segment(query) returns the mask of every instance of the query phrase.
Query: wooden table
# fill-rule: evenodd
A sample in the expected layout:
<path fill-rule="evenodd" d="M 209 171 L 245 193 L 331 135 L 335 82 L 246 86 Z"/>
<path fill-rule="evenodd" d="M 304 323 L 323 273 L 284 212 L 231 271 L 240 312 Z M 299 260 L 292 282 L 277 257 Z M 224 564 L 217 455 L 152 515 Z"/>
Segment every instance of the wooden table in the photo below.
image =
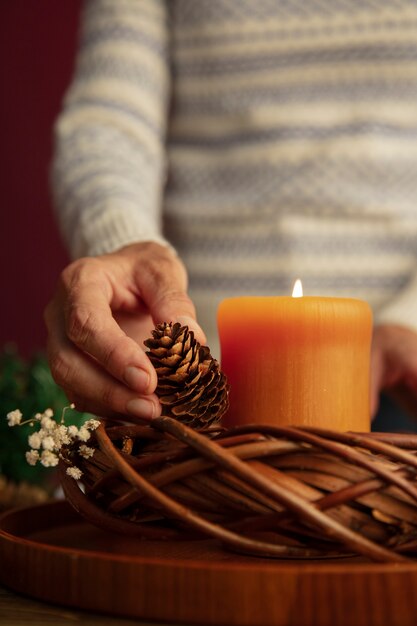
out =
<path fill-rule="evenodd" d="M 94 626 L 173 626 L 171 619 L 179 626 L 200 624 L 250 626 L 416 626 L 417 604 L 417 563 L 370 563 L 358 558 L 345 558 L 302 561 L 284 561 L 247 556 L 223 550 L 211 540 L 142 542 L 125 535 L 110 533 L 86 523 L 64 501 L 10 512 L 2 518 L 0 526 L 0 578 L 3 584 L 46 601 L 33 600 L 0 588 L 0 626 L 63 626 L 76 623 Z M 66 608 L 67 602 L 76 608 Z"/>
<path fill-rule="evenodd" d="M 16 594 L 0 586 L 0 623 L 9 626 L 65 626 L 79 624 L 90 626 L 163 626 L 162 624 L 145 622 L 134 620 L 123 619 L 118 617 L 108 617 L 82 611 L 73 610 L 33 600 L 24 596 Z"/>

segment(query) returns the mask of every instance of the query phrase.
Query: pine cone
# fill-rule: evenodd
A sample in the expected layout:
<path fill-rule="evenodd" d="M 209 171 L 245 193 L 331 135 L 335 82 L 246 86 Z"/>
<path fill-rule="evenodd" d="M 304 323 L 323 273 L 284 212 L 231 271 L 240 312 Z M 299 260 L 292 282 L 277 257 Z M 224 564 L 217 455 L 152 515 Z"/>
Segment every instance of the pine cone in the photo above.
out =
<path fill-rule="evenodd" d="M 195 428 L 203 428 L 217 423 L 228 408 L 228 399 L 229 387 L 226 377 L 220 369 L 218 361 L 211 356 L 208 346 L 201 346 L 194 337 L 194 333 L 186 326 L 182 326 L 178 323 L 160 323 L 152 332 L 153 337 L 143 342 L 149 349 L 148 355 L 157 372 L 158 378 L 158 385 L 156 391 L 162 406 L 162 415 L 172 417 Z"/>

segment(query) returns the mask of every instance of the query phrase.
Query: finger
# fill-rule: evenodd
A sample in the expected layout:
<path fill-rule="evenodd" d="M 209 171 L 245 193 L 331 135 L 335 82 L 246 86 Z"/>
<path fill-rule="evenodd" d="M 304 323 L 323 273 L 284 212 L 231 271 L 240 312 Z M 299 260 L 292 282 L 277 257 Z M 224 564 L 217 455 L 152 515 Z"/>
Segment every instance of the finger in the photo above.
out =
<path fill-rule="evenodd" d="M 371 355 L 371 366 L 370 389 L 370 410 L 372 419 L 375 417 L 379 407 L 380 400 L 380 396 L 383 386 L 385 366 L 383 354 L 379 349 L 373 348 Z"/>
<path fill-rule="evenodd" d="M 196 320 L 190 317 L 189 316 L 179 316 L 173 317 L 172 322 L 179 322 L 183 326 L 188 326 L 189 330 L 193 332 L 196 340 L 202 345 L 207 345 L 207 338 L 202 328 L 201 328 Z"/>
<path fill-rule="evenodd" d="M 410 414 L 417 415 L 417 336 L 415 332 L 404 327 L 386 324 L 375 327 L 374 331 L 372 351 L 372 382 L 374 389 L 373 393 L 374 399 L 376 389 L 383 390 L 401 407 Z"/>
<path fill-rule="evenodd" d="M 182 325 L 186 325 L 193 331 L 196 338 L 201 344 L 206 344 L 207 340 L 204 332 L 197 322 L 195 307 L 187 293 L 187 279 L 185 269 L 178 259 L 172 256 L 155 256 L 147 259 L 140 267 L 140 275 L 137 275 L 137 280 L 140 285 L 141 296 L 149 309 L 155 324 L 163 322 L 178 322 Z"/>
<path fill-rule="evenodd" d="M 99 403 L 87 401 L 70 390 L 63 389 L 67 397 L 69 402 L 74 405 L 74 407 L 78 412 L 85 413 L 89 413 L 94 415 L 100 418 L 107 418 L 123 420 L 127 419 L 125 414 L 119 414 L 112 411 L 109 408 L 99 404 Z"/>
<path fill-rule="evenodd" d="M 149 422 L 152 418 L 146 417 L 142 414 L 138 415 L 135 414 L 119 413 L 100 403 L 95 400 L 88 400 L 85 398 L 78 395 L 70 390 L 66 390 L 64 389 L 69 401 L 74 404 L 75 409 L 79 412 L 92 414 L 100 418 L 109 418 L 113 420 L 128 421 L 130 422 L 141 421 Z"/>
<path fill-rule="evenodd" d="M 144 396 L 134 392 L 113 378 L 94 361 L 57 334 L 51 333 L 47 347 L 50 366 L 53 377 L 56 383 L 65 389 L 69 398 L 83 399 L 83 410 L 105 414 L 122 414 L 145 419 L 151 419 L 161 414 L 161 408 L 158 398 L 153 394 Z"/>
<path fill-rule="evenodd" d="M 114 319 L 110 305 L 111 295 L 104 286 L 105 280 L 102 275 L 88 271 L 81 273 L 76 283 L 72 280 L 65 284 L 65 275 L 63 285 L 63 307 L 67 337 L 82 351 L 86 352 L 99 362 L 102 367 L 114 377 L 139 393 L 153 393 L 157 384 L 156 373 L 141 347 L 132 339 L 126 335 Z M 57 319 L 60 314 L 60 302 L 54 304 L 57 310 L 53 311 L 53 306 L 45 319 L 50 333 Z"/>

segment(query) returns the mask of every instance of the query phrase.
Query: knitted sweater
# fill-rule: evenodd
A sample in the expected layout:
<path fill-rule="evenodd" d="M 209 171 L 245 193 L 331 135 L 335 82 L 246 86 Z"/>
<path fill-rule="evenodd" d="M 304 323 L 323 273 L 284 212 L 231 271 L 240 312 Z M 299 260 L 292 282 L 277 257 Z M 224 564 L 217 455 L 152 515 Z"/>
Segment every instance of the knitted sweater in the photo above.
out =
<path fill-rule="evenodd" d="M 294 279 L 301 276 L 306 294 L 360 297 L 370 302 L 379 321 L 417 327 L 417 4 L 409 1 L 335 0 L 89 0 L 85 7 L 76 73 L 56 127 L 57 145 L 53 173 L 53 184 L 61 227 L 74 257 L 109 252 L 134 241 L 170 242 L 188 267 L 191 294 L 210 343 L 215 346 L 216 307 L 222 298 L 242 294 L 289 294 Z"/>

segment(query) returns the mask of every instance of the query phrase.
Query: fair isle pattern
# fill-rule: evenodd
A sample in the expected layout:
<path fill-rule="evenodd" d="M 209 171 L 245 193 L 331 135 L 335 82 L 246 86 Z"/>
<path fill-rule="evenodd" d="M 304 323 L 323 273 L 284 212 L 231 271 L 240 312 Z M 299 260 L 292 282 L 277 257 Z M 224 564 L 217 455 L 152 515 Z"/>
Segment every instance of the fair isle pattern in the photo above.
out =
<path fill-rule="evenodd" d="M 86 4 L 76 73 L 57 126 L 57 148 L 54 166 L 54 186 L 62 227 L 74 256 L 104 253 L 137 240 L 170 241 L 188 266 L 191 294 L 198 307 L 200 321 L 214 346 L 216 306 L 223 297 L 244 294 L 288 294 L 295 278 L 301 276 L 307 294 L 358 296 L 369 301 L 380 320 L 417 327 L 417 3 L 408 1 L 300 0 L 89 0 Z"/>

